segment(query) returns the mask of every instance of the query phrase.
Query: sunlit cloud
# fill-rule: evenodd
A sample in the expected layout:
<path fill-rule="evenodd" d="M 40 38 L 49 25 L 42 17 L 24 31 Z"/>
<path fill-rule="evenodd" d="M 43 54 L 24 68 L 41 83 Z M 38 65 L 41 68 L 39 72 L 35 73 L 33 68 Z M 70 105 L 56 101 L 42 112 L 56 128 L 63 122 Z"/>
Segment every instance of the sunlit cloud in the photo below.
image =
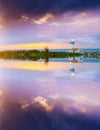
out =
<path fill-rule="evenodd" d="M 42 97 L 36 97 L 34 100 L 34 102 L 38 102 L 40 105 L 46 109 L 46 111 L 51 111 L 53 109 L 53 105 L 50 105 L 48 104 L 46 99 Z"/>
<path fill-rule="evenodd" d="M 21 22 L 19 21 L 24 22 L 28 22 L 32 24 L 38 24 L 36 25 L 41 24 L 39 25 L 46 23 L 48 23 L 48 20 L 50 20 L 54 18 L 53 14 L 49 13 L 46 13 L 44 16 L 40 17 L 36 18 L 38 17 L 34 17 L 34 18 L 31 16 L 26 15 L 22 15 L 20 19 L 17 21 Z"/>
<path fill-rule="evenodd" d="M 23 110 L 27 110 L 27 109 L 31 107 L 29 106 L 35 106 L 36 103 L 39 103 L 41 107 L 43 107 L 47 112 L 52 111 L 54 106 L 52 105 L 54 104 L 51 105 L 47 103 L 47 99 L 39 96 L 37 97 L 35 97 L 30 103 L 26 101 L 22 102 L 24 101 L 21 101 L 21 107 Z"/>
<path fill-rule="evenodd" d="M 24 109 L 24 110 L 29 108 L 30 106 L 30 104 L 26 102 L 24 103 L 22 103 L 21 108 Z"/>
<path fill-rule="evenodd" d="M 94 23 L 95 24 L 100 22 L 100 18 L 95 15 L 95 13 L 92 13 L 88 11 L 86 12 L 80 12 L 75 14 L 70 12 L 66 13 L 63 13 L 65 14 L 58 16 L 60 17 L 54 17 L 53 14 L 48 13 L 43 16 L 44 17 L 35 18 L 29 17 L 31 16 L 22 15 L 20 20 L 24 22 L 29 21 L 31 23 L 38 24 L 42 24 L 46 23 L 48 25 L 56 26 L 61 25 L 59 26 L 64 26 L 69 25 L 67 26 L 72 25 L 70 26 L 74 25 L 73 26 L 79 25 L 78 26 L 82 25 L 80 26 L 84 25 L 84 26 L 88 24 L 89 25 Z"/>
<path fill-rule="evenodd" d="M 20 21 L 24 21 L 25 22 L 29 20 L 30 18 L 28 16 L 22 15 Z"/>
<path fill-rule="evenodd" d="M 52 14 L 48 13 L 46 15 L 42 17 L 37 20 L 33 20 L 35 19 L 31 20 L 34 22 L 32 23 L 38 24 L 42 24 L 47 22 L 47 20 L 52 19 L 54 16 Z"/>
<path fill-rule="evenodd" d="M 4 45 L 9 44 L 6 47 L 2 46 L 0 48 L 17 49 L 36 49 L 41 48 L 43 49 L 46 45 L 49 48 L 53 49 L 55 46 L 56 43 L 56 49 L 60 48 L 68 48 L 68 46 L 67 42 L 71 40 L 69 39 L 74 36 L 77 40 L 77 43 L 75 44 L 79 43 L 77 47 L 81 48 L 96 48 L 100 46 L 99 44 L 99 40 L 96 36 L 100 34 L 100 20 L 99 16 L 100 12 L 98 11 L 90 11 L 74 12 L 68 11 L 70 12 L 65 12 L 57 16 L 52 14 L 53 13 L 47 13 L 44 15 L 39 16 L 35 17 L 32 16 L 27 14 L 23 14 L 18 22 L 19 24 L 16 26 L 17 23 L 13 25 L 13 24 L 8 28 L 7 29 L 4 34 L 0 37 L 0 44 Z M 58 45 L 59 43 L 62 44 L 62 46 Z M 1 22 L 1 29 L 3 25 Z M 40 44 L 38 44 L 36 45 L 35 46 L 36 42 Z M 63 46 L 63 44 L 63 43 L 67 44 Z M 20 45 L 17 45 L 17 43 L 19 44 L 20 42 Z M 94 37 L 95 36 L 95 40 L 93 39 Z M 87 41 L 89 41 L 88 45 L 87 42 Z M 12 44 L 12 46 L 9 45 Z M 39 43 L 44 43 L 42 44 Z"/>

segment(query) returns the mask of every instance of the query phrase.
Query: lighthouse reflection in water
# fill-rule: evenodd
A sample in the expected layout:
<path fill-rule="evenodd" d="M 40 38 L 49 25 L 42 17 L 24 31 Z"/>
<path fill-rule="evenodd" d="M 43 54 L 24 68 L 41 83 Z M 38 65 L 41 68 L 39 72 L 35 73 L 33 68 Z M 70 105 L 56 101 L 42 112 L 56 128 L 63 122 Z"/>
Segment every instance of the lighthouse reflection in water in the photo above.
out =
<path fill-rule="evenodd" d="M 5 60 L 7 61 L 1 60 L 0 63 L 0 130 L 29 130 L 27 129 L 34 130 L 73 130 L 100 130 L 100 68 L 100 63 L 98 59 L 88 60 L 81 57 L 74 57 L 67 59 L 50 59 L 48 63 L 41 62 L 25 61 L 11 61 Z"/>
<path fill-rule="evenodd" d="M 74 76 L 75 70 L 74 64 L 81 63 L 82 63 L 84 59 L 81 55 L 81 57 L 71 57 L 69 58 L 70 66 L 70 70 L 71 76 Z"/>

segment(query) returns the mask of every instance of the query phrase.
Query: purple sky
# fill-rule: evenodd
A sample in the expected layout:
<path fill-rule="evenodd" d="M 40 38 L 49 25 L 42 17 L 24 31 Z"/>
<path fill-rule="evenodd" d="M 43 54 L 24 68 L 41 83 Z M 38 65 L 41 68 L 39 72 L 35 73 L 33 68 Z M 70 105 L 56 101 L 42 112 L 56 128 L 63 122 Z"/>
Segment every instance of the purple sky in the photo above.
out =
<path fill-rule="evenodd" d="M 32 13 L 31 15 L 27 12 L 21 12 L 20 8 L 19 11 L 21 13 L 16 12 L 16 7 L 14 13 L 10 11 L 12 11 L 12 6 L 10 6 L 14 4 L 11 0 L 6 10 L 3 8 L 7 6 L 2 1 L 2 6 L 0 14 L 0 49 L 18 49 L 23 48 L 23 50 L 25 45 L 29 49 L 33 49 L 35 44 L 36 49 L 37 48 L 44 48 L 44 46 L 48 46 L 50 48 L 55 48 L 55 44 L 56 44 L 56 48 L 68 48 L 69 44 L 71 38 L 74 37 L 76 41 L 76 47 L 83 48 L 100 48 L 100 42 L 99 44 L 100 38 L 100 10 L 98 6 L 94 6 L 93 8 L 91 3 L 91 9 L 87 2 L 87 4 L 88 8 L 83 8 L 81 11 L 79 7 L 78 6 L 78 10 L 74 9 L 75 10 L 66 10 L 62 12 L 58 10 L 56 10 L 60 13 L 56 13 L 51 11 L 46 11 L 45 13 L 41 14 L 36 14 Z M 58 4 L 57 2 L 57 6 L 61 6 Z M 40 44 L 44 44 L 42 45 L 39 47 Z M 74 2 L 75 6 L 76 8 L 76 4 Z M 10 15 L 8 17 L 7 13 L 8 14 Z M 72 6 L 69 7 L 72 8 Z"/>

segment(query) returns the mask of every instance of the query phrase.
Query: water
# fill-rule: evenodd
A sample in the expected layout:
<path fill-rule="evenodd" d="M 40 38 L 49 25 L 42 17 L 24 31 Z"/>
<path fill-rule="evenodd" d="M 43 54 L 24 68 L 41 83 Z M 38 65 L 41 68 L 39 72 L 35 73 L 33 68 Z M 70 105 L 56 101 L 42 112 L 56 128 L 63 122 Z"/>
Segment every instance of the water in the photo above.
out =
<path fill-rule="evenodd" d="M 83 51 L 86 52 L 100 52 L 100 48 L 83 48 Z M 65 48 L 67 49 L 51 49 L 48 51 L 53 52 L 69 52 L 69 49 Z M 39 49 L 42 51 L 44 49 Z"/>
<path fill-rule="evenodd" d="M 69 59 L 71 60 L 65 59 L 50 59 L 49 62 L 37 61 L 38 62 L 28 61 L 20 61 L 6 60 L 8 61 L 1 60 L 0 63 L 0 130 L 100 130 L 100 64 L 99 60 L 86 59 L 81 62 L 77 60 Z"/>

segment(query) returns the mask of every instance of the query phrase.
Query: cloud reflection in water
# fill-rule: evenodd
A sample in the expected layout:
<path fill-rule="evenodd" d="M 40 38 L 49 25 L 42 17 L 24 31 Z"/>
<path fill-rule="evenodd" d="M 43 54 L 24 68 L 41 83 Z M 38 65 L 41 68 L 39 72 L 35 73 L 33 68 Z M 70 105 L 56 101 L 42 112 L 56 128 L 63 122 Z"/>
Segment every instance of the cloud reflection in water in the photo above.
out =
<path fill-rule="evenodd" d="M 54 62 L 47 65 L 40 62 L 35 63 L 33 62 L 18 62 L 14 61 L 8 62 L 3 61 L 0 65 L 2 72 L 2 76 L 0 79 L 0 106 L 1 120 L 2 118 L 1 125 L 1 130 L 25 130 L 29 129 L 42 130 L 67 130 L 65 129 L 73 130 L 77 129 L 78 130 L 89 130 L 100 129 L 100 105 L 99 100 L 100 102 L 100 96 L 99 79 L 98 75 L 100 75 L 99 68 L 99 64 L 84 63 L 75 65 L 75 74 L 73 78 L 70 74 L 70 67 L 69 63 L 58 63 L 60 62 L 54 63 Z"/>

